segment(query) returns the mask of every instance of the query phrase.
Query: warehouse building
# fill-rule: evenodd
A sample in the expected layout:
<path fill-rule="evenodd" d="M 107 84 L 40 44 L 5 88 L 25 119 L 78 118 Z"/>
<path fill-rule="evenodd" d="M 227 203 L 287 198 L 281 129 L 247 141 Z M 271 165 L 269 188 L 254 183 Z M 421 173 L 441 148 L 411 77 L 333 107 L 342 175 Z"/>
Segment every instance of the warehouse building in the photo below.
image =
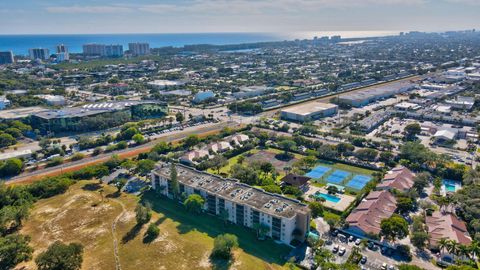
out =
<path fill-rule="evenodd" d="M 378 100 L 391 97 L 405 92 L 413 90 L 415 87 L 412 83 L 399 82 L 391 84 L 375 87 L 368 88 L 364 90 L 340 95 L 339 98 L 339 103 L 347 105 L 354 107 L 362 107 L 367 105 Z"/>
<path fill-rule="evenodd" d="M 296 200 L 266 192 L 261 189 L 255 188 L 233 179 L 225 179 L 218 176 L 199 171 L 183 165 L 175 165 L 179 184 L 179 192 L 186 195 L 197 194 L 206 199 L 202 209 L 207 213 L 214 215 L 226 215 L 230 222 L 250 228 L 254 228 L 261 224 L 268 228 L 267 236 L 286 244 L 290 244 L 292 240 L 304 241 L 309 231 L 311 214 L 308 206 Z M 152 187 L 163 195 L 173 199 L 173 190 L 170 179 L 171 175 L 170 164 L 160 162 L 151 173 Z"/>
<path fill-rule="evenodd" d="M 334 104 L 326 103 L 316 103 L 314 104 L 308 104 L 300 105 L 288 108 L 281 111 L 281 118 L 285 120 L 295 121 L 302 122 L 310 121 L 319 119 L 323 117 L 334 115 L 338 112 L 338 106 Z"/>

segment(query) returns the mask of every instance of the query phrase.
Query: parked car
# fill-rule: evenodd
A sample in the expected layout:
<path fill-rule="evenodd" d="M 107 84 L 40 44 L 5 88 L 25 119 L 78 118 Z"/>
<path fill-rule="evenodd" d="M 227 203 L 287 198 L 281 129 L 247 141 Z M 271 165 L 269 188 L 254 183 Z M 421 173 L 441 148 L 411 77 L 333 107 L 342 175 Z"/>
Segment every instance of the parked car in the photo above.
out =
<path fill-rule="evenodd" d="M 345 247 L 341 247 L 338 254 L 340 255 L 338 256 L 343 256 L 346 252 L 346 248 Z"/>
<path fill-rule="evenodd" d="M 361 239 L 356 239 L 355 242 L 356 245 L 360 245 L 361 243 Z"/>
<path fill-rule="evenodd" d="M 383 263 L 381 267 L 381 270 L 387 270 L 387 264 L 385 263 Z"/>
<path fill-rule="evenodd" d="M 349 242 L 351 242 L 355 240 L 356 239 L 352 236 L 351 235 L 348 239 Z"/>
<path fill-rule="evenodd" d="M 363 256 L 360 261 L 361 264 L 365 264 L 367 261 L 367 257 L 365 256 Z"/>
<path fill-rule="evenodd" d="M 339 245 L 335 245 L 332 250 L 332 253 L 335 253 L 339 251 Z"/>

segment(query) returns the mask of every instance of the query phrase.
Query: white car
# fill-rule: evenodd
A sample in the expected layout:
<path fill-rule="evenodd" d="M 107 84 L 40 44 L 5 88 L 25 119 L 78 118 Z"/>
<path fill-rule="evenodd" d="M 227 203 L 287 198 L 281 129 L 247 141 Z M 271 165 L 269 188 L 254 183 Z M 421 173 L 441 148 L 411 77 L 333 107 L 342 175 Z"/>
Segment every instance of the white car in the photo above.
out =
<path fill-rule="evenodd" d="M 361 239 L 356 239 L 355 242 L 356 245 L 360 245 L 361 243 Z"/>
<path fill-rule="evenodd" d="M 346 252 L 346 248 L 345 247 L 341 247 L 338 254 L 340 255 L 338 256 L 343 256 Z"/>

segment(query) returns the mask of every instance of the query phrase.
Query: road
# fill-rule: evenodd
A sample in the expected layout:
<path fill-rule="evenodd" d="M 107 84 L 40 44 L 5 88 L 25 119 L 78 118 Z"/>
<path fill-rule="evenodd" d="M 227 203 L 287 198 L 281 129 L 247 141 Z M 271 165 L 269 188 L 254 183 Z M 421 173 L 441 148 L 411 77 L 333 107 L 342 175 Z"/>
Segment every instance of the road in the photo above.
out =
<path fill-rule="evenodd" d="M 78 170 L 84 167 L 106 161 L 114 154 L 116 154 L 123 158 L 133 157 L 133 156 L 150 151 L 157 143 L 161 141 L 172 142 L 181 140 L 192 134 L 195 134 L 201 136 L 220 132 L 224 127 L 238 128 L 239 124 L 235 122 L 219 122 L 221 123 L 206 124 L 206 125 L 187 128 L 183 130 L 164 134 L 156 139 L 142 145 L 134 147 L 90 157 L 85 158 L 81 160 L 67 163 L 53 167 L 40 169 L 36 171 L 24 173 L 11 179 L 6 182 L 7 184 L 24 184 L 39 180 L 47 176 L 53 176 L 72 171 Z"/>

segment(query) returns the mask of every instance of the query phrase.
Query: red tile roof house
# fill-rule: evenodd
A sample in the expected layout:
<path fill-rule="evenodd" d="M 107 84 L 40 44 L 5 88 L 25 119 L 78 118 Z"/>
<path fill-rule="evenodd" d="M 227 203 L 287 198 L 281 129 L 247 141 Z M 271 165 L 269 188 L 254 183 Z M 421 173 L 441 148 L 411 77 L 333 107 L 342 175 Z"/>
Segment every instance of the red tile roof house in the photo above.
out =
<path fill-rule="evenodd" d="M 413 186 L 416 175 L 411 171 L 407 168 L 402 166 L 398 166 L 386 173 L 381 183 L 378 184 L 376 188 L 378 190 L 387 190 L 396 189 L 403 192 L 410 190 Z"/>
<path fill-rule="evenodd" d="M 365 236 L 369 234 L 379 234 L 381 230 L 380 224 L 382 220 L 391 217 L 394 213 L 396 209 L 396 199 L 388 190 L 384 190 L 382 191 L 372 191 L 352 212 L 347 218 L 346 221 L 349 225 L 348 231 L 359 236 Z"/>
<path fill-rule="evenodd" d="M 465 223 L 457 218 L 456 216 L 450 213 L 444 214 L 439 211 L 434 211 L 431 216 L 426 216 L 426 224 L 428 228 L 428 233 L 430 237 L 429 242 L 430 248 L 438 248 L 438 243 L 440 239 L 445 238 L 449 240 L 453 240 L 460 244 L 469 245 L 472 241 L 472 240 L 467 230 Z"/>

